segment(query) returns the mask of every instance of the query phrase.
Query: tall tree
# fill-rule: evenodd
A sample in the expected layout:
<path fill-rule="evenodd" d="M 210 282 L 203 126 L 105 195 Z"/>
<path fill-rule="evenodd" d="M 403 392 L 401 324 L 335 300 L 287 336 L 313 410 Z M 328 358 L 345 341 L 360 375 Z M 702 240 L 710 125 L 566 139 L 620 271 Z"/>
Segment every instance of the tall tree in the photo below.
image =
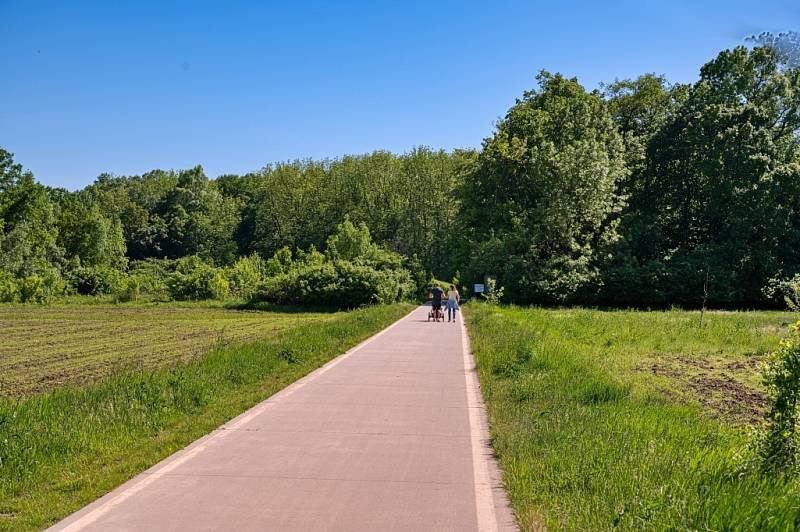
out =
<path fill-rule="evenodd" d="M 125 268 L 127 263 L 125 243 L 121 224 L 118 219 L 110 219 L 104 216 L 97 205 L 87 205 L 74 194 L 68 194 L 60 199 L 58 207 L 58 244 L 64 251 L 65 258 L 68 262 L 79 263 L 84 266 L 104 266 L 121 269 Z"/>
<path fill-rule="evenodd" d="M 800 137 L 800 76 L 796 69 L 783 69 L 771 48 L 739 48 L 723 52 L 702 68 L 700 79 L 691 89 L 679 111 L 649 142 L 643 188 L 630 202 L 637 209 L 645 226 L 637 253 L 642 263 L 657 261 L 663 263 L 665 274 L 657 276 L 646 290 L 664 293 L 669 301 L 696 305 L 707 272 L 711 275 L 711 298 L 718 304 L 756 304 L 762 299 L 761 290 L 769 277 L 779 273 L 800 271 L 797 254 L 800 205 Z"/>
<path fill-rule="evenodd" d="M 195 254 L 222 264 L 229 264 L 235 260 L 237 249 L 234 234 L 239 222 L 239 207 L 234 199 L 225 197 L 207 177 L 200 166 L 179 173 L 176 185 L 164 198 L 157 210 L 167 227 L 167 237 L 164 252 L 165 256 L 172 258 Z"/>
<path fill-rule="evenodd" d="M 484 274 L 498 274 L 512 299 L 520 301 L 549 302 L 566 302 L 596 278 L 598 253 L 617 237 L 612 215 L 620 210 L 623 203 L 617 192 L 617 184 L 626 174 L 623 141 L 600 93 L 587 93 L 577 80 L 542 72 L 538 77 L 539 89 L 524 93 L 499 124 L 494 135 L 484 141 L 475 171 L 469 176 L 464 198 L 471 258 L 471 276 L 478 279 Z"/>
<path fill-rule="evenodd" d="M 57 230 L 52 203 L 45 187 L 35 182 L 33 175 L 28 171 L 24 171 L 21 165 L 14 162 L 12 154 L 0 147 L 0 270 L 4 270 L 16 276 L 24 276 L 41 273 L 52 269 L 54 263 L 61 259 L 62 252 L 56 244 Z"/>

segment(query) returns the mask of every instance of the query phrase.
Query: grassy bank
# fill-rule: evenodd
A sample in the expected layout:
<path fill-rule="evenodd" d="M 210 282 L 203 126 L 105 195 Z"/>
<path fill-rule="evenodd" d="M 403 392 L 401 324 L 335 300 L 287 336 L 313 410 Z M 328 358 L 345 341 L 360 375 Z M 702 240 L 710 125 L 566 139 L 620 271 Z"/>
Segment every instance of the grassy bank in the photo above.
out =
<path fill-rule="evenodd" d="M 203 356 L 169 369 L 132 372 L 111 376 L 86 387 L 61 388 L 20 400 L 0 398 L 0 529 L 35 529 L 49 524 L 88 503 L 154 463 L 174 452 L 396 320 L 411 309 L 411 305 L 397 304 L 328 315 L 328 319 L 299 323 L 266 339 L 245 344 L 216 348 Z"/>
<path fill-rule="evenodd" d="M 241 343 L 265 337 L 301 324 L 328 318 L 332 315 L 310 313 L 252 312 L 223 308 L 219 302 L 106 304 L 83 301 L 73 301 L 68 303 L 44 307 L 40 305 L 0 305 L 0 397 L 20 397 L 66 385 L 86 383 L 126 369 L 148 369 L 162 368 L 193 358 L 221 345 Z"/>
<path fill-rule="evenodd" d="M 748 433 L 763 409 L 756 365 L 764 354 L 775 348 L 792 315 L 777 312 L 709 313 L 701 330 L 696 312 L 616 312 L 498 308 L 474 303 L 464 308 L 492 425 L 493 440 L 518 519 L 524 529 L 606 530 L 614 528 L 652 530 L 794 530 L 800 527 L 800 483 L 779 478 L 764 478 L 746 468 Z"/>

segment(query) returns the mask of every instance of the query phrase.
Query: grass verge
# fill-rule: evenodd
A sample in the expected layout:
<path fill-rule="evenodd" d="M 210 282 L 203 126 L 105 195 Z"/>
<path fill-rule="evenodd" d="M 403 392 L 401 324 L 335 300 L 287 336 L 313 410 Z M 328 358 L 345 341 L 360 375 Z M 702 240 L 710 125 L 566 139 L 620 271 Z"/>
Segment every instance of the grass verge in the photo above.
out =
<path fill-rule="evenodd" d="M 795 530 L 800 528 L 800 482 L 779 477 L 765 478 L 748 466 L 748 427 L 722 416 L 712 416 L 701 399 L 674 392 L 682 389 L 681 379 L 671 380 L 668 375 L 644 370 L 642 365 L 680 357 L 696 360 L 708 357 L 733 361 L 761 355 L 777 346 L 786 313 L 712 313 L 701 330 L 694 312 L 614 312 L 501 308 L 472 303 L 464 308 L 491 424 L 493 444 L 500 461 L 513 506 L 523 529 L 611 530 Z"/>
<path fill-rule="evenodd" d="M 0 529 L 21 530 L 42 528 L 78 509 L 328 361 L 410 311 L 412 305 L 399 304 L 387 306 L 377 306 L 334 315 L 326 321 L 301 324 L 267 339 L 243 345 L 217 348 L 205 355 L 173 368 L 120 374 L 82 388 L 65 388 L 19 400 L 0 399 Z"/>

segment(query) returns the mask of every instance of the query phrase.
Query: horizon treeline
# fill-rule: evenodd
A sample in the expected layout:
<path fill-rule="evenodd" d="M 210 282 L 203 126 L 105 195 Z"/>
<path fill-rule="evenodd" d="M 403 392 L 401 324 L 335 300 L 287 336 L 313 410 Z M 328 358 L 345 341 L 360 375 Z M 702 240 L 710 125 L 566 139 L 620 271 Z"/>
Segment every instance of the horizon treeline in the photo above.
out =
<path fill-rule="evenodd" d="M 777 306 L 800 280 L 800 73 L 774 46 L 726 50 L 702 67 L 697 83 L 676 85 L 653 73 L 613 82 L 588 92 L 576 79 L 542 71 L 537 78 L 538 87 L 521 95 L 477 150 L 442 151 L 420 146 L 400 155 L 382 151 L 319 161 L 303 160 L 272 164 L 252 173 L 208 178 L 200 166 L 182 171 L 155 170 L 139 176 L 100 175 L 91 185 L 74 192 L 43 186 L 0 148 L 0 271 L 14 277 L 67 274 L 75 268 L 98 267 L 125 270 L 136 261 L 196 256 L 217 266 L 231 266 L 238 258 L 256 254 L 267 260 L 282 249 L 322 249 L 344 219 L 367 226 L 375 243 L 414 261 L 438 279 L 458 278 L 464 287 L 494 275 L 509 301 L 544 305 L 577 304 L 649 307 L 686 306 L 755 307 Z"/>

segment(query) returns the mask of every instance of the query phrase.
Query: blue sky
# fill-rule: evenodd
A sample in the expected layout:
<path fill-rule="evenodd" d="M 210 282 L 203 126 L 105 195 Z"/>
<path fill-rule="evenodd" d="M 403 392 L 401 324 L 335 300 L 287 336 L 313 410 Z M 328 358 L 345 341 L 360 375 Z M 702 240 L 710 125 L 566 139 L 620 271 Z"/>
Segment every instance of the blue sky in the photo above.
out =
<path fill-rule="evenodd" d="M 0 0 L 0 144 L 45 184 L 75 189 L 90 183 L 103 171 L 126 176 L 155 168 L 178 169 L 202 164 L 211 178 L 224 173 L 245 173 L 275 161 L 309 157 L 319 158 L 384 149 L 401 152 L 419 144 L 439 148 L 476 147 L 522 91 L 535 85 L 534 75 L 542 68 L 577 77 L 586 87 L 647 72 L 665 74 L 671 81 L 694 81 L 700 66 L 722 49 L 742 44 L 747 35 L 765 30 L 775 31 L 800 28 L 800 3 L 752 1 L 494 2 L 150 2 L 49 2 Z"/>

